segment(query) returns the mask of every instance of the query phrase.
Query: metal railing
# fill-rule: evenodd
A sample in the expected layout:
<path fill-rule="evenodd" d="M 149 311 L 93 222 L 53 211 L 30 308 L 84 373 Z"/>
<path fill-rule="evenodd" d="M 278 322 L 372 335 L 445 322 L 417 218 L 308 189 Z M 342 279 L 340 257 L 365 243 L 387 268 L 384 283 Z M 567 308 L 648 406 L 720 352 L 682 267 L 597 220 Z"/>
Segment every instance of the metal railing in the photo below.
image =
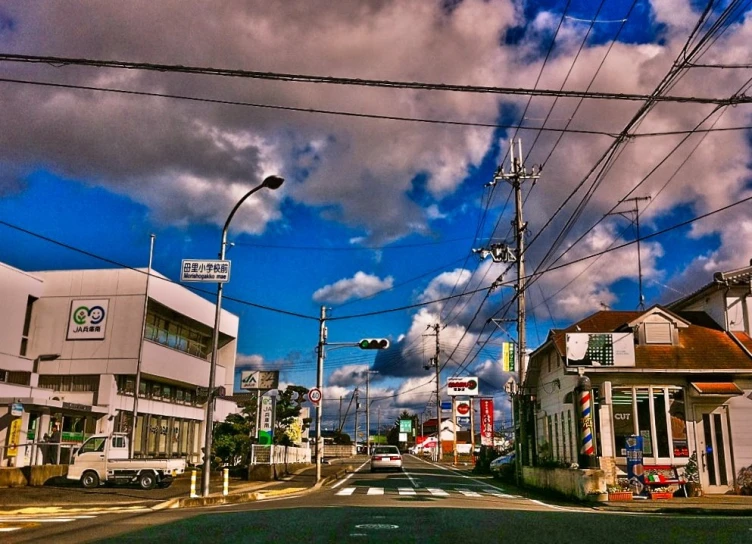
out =
<path fill-rule="evenodd" d="M 252 445 L 251 460 L 251 464 L 280 464 L 303 463 L 311 463 L 311 450 L 308 448 L 274 445 L 256 445 Z"/>
<path fill-rule="evenodd" d="M 5 458 L 13 457 L 7 454 L 8 450 L 16 449 L 16 459 L 24 459 L 24 466 L 34 466 L 46 464 L 70 464 L 72 461 L 72 450 L 80 446 L 82 442 L 52 442 L 45 441 L 41 442 L 30 442 L 4 447 L 5 451 Z"/>

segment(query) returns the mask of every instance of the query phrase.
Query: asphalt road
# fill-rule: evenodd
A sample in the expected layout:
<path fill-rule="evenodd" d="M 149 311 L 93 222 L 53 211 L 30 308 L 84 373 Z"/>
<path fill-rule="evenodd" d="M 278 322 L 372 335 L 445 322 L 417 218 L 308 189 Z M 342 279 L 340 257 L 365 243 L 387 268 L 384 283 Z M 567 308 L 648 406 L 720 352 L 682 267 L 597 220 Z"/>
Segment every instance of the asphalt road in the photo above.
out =
<path fill-rule="evenodd" d="M 31 522 L 27 529 L 0 536 L 2 542 L 182 542 L 245 542 L 326 543 L 331 542 L 430 543 L 513 542 L 517 544 L 532 542 L 576 543 L 605 542 L 636 542 L 719 543 L 752 541 L 752 518 L 696 516 L 636 515 L 596 511 L 586 507 L 568 507 L 529 498 L 485 478 L 476 478 L 467 469 L 453 470 L 407 456 L 403 472 L 370 474 L 367 464 L 334 485 L 290 498 L 208 508 L 106 514 L 66 521 Z"/>

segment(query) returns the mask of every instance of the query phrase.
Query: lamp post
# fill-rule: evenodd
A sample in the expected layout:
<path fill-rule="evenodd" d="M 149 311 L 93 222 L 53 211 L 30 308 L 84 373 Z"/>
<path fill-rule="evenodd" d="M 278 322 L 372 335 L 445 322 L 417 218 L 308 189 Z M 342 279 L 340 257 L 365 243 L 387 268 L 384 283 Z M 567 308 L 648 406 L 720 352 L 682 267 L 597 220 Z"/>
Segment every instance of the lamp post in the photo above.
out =
<path fill-rule="evenodd" d="M 217 362 L 219 333 L 222 299 L 223 283 L 219 282 L 217 286 L 216 304 L 211 356 L 208 388 L 209 392 L 206 410 L 203 471 L 202 472 L 202 496 L 207 497 L 209 493 L 213 423 L 215 377 Z M 228 230 L 232 219 L 239 208 L 247 198 L 262 188 L 276 190 L 283 184 L 284 178 L 273 175 L 265 178 L 261 184 L 252 189 L 239 200 L 230 213 L 223 227 L 219 256 L 220 260 L 225 260 Z"/>

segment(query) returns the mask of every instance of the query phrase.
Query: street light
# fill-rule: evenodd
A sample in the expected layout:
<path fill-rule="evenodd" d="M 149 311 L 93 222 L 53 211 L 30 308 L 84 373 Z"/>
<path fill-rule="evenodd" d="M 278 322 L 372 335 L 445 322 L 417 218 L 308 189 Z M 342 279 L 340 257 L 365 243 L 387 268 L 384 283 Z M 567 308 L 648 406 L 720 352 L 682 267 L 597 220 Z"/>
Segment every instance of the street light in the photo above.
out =
<path fill-rule="evenodd" d="M 206 411 L 204 450 L 204 459 L 202 473 L 202 496 L 209 496 L 212 439 L 213 423 L 213 412 L 215 381 L 222 299 L 223 283 L 219 282 L 217 286 L 217 291 L 214 327 L 208 389 L 209 389 Z M 259 190 L 265 188 L 276 190 L 283 184 L 284 178 L 275 175 L 265 177 L 262 183 L 248 192 L 239 200 L 230 213 L 223 227 L 219 256 L 220 260 L 225 260 L 227 240 L 227 235 L 231 221 L 238 209 L 246 199 Z"/>

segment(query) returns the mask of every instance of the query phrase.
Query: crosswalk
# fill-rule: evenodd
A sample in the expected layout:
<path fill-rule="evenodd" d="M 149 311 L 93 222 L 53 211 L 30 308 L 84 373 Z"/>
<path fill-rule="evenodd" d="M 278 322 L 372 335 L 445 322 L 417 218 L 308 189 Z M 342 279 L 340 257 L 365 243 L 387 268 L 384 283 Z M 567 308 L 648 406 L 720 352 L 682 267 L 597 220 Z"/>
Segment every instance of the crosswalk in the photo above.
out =
<path fill-rule="evenodd" d="M 403 497 L 409 497 L 428 496 L 439 497 L 462 496 L 472 498 L 494 497 L 504 499 L 517 499 L 521 496 L 504 493 L 500 489 L 488 488 L 481 489 L 457 488 L 446 489 L 431 487 L 424 488 L 402 487 L 392 488 L 357 486 L 344 487 L 334 494 L 341 497 L 347 497 L 357 495 L 375 496 L 392 495 L 397 495 Z"/>

